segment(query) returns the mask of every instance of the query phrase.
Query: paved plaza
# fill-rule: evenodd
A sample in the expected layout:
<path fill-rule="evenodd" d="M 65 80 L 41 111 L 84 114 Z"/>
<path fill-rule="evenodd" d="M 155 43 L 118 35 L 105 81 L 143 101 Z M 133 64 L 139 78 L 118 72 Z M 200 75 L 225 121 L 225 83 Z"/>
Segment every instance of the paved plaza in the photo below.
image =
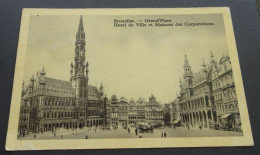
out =
<path fill-rule="evenodd" d="M 36 138 L 34 138 L 34 134 L 30 134 L 25 136 L 26 137 L 19 137 L 17 138 L 22 140 L 31 139 L 85 139 L 86 135 L 89 139 L 97 139 L 118 138 L 140 138 L 140 136 L 143 138 L 161 138 L 161 136 L 162 132 L 166 132 L 166 138 L 183 137 L 213 137 L 238 136 L 242 136 L 243 134 L 242 132 L 226 131 L 217 130 L 203 129 L 201 130 L 192 128 L 188 130 L 187 128 L 181 127 L 173 128 L 165 127 L 161 128 L 157 128 L 153 130 L 153 133 L 149 132 L 150 133 L 138 133 L 138 135 L 136 135 L 135 130 L 135 128 L 130 128 L 130 134 L 125 128 L 124 130 L 122 126 L 119 126 L 118 129 L 104 130 L 99 129 L 101 128 L 94 129 L 93 127 L 91 130 L 88 128 L 79 129 L 71 130 L 61 129 L 57 131 L 55 136 L 53 132 L 36 133 Z"/>

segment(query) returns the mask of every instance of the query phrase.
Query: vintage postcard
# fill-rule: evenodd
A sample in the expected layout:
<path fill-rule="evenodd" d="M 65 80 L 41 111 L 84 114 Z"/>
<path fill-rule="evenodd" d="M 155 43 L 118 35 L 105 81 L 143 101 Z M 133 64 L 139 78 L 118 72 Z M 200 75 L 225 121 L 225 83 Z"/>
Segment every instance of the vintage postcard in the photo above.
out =
<path fill-rule="evenodd" d="M 239 146 L 253 146 L 253 141 L 235 40 L 229 8 L 183 8 L 173 9 L 156 9 L 23 9 L 16 64 L 6 145 L 6 150 L 86 149 L 146 148 L 186 147 Z"/>

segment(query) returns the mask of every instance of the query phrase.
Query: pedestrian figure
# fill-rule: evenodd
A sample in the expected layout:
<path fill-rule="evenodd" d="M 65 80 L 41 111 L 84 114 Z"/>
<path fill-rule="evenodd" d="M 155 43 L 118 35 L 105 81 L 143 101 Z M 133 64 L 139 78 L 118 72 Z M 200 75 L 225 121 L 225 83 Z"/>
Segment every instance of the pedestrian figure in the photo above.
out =
<path fill-rule="evenodd" d="M 201 125 L 199 126 L 200 130 L 202 130 L 202 126 Z"/>
<path fill-rule="evenodd" d="M 163 131 L 161 134 L 161 138 L 163 138 Z"/>
<path fill-rule="evenodd" d="M 86 134 L 85 139 L 88 139 L 88 136 Z"/>
<path fill-rule="evenodd" d="M 166 138 L 166 132 L 164 130 L 164 138 Z"/>
<path fill-rule="evenodd" d="M 61 139 L 63 139 L 63 135 L 61 133 Z"/>
<path fill-rule="evenodd" d="M 128 133 L 130 133 L 130 128 L 128 128 Z"/>
<path fill-rule="evenodd" d="M 136 137 L 138 135 L 138 131 L 137 128 L 135 129 Z"/>

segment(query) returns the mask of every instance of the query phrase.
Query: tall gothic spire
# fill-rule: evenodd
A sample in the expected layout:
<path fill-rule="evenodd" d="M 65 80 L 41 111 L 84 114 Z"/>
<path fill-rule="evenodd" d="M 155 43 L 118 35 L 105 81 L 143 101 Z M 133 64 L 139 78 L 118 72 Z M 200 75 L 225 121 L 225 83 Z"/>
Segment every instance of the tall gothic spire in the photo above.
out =
<path fill-rule="evenodd" d="M 77 75 L 84 76 L 85 64 L 85 34 L 83 26 L 83 22 L 82 15 L 80 18 L 78 30 L 76 36 L 75 48 L 74 67 L 74 75 L 77 76 Z"/>
<path fill-rule="evenodd" d="M 88 89 L 87 91 L 88 85 L 88 67 L 85 62 L 85 46 L 86 44 L 85 39 L 85 35 L 82 16 L 80 16 L 78 29 L 76 34 L 75 49 L 74 63 L 71 63 L 70 68 L 71 66 L 70 75 L 71 73 L 71 77 L 70 79 L 72 83 L 73 89 L 75 89 L 75 96 L 78 98 L 87 98 L 88 96 Z"/>
<path fill-rule="evenodd" d="M 211 63 L 216 63 L 212 50 L 211 49 L 210 60 Z"/>
<path fill-rule="evenodd" d="M 78 34 L 80 32 L 84 32 L 84 29 L 82 16 L 81 14 L 80 21 L 78 29 Z"/>
<path fill-rule="evenodd" d="M 190 66 L 189 62 L 188 61 L 187 55 L 185 53 L 184 58 L 185 56 L 184 61 L 184 66 L 186 67 Z"/>
<path fill-rule="evenodd" d="M 77 33 L 76 38 L 76 45 L 78 41 L 79 42 L 83 42 L 81 43 L 85 45 L 85 35 L 84 30 L 83 19 L 81 15 L 80 19 Z"/>
<path fill-rule="evenodd" d="M 45 71 L 44 65 L 43 65 L 41 73 L 43 74 L 47 73 Z"/>

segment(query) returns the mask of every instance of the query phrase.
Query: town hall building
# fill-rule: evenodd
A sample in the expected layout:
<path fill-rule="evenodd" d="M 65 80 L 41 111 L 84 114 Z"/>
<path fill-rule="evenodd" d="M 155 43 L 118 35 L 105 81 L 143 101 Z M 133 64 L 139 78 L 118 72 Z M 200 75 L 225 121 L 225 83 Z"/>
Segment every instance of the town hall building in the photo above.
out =
<path fill-rule="evenodd" d="M 30 132 L 39 132 L 54 131 L 59 128 L 72 129 L 102 125 L 105 123 L 106 114 L 105 109 L 107 99 L 104 95 L 104 89 L 101 82 L 100 88 L 88 84 L 89 78 L 88 74 L 89 72 L 88 66 L 90 65 L 86 61 L 85 35 L 82 16 L 81 16 L 77 33 L 76 34 L 75 50 L 74 63 L 71 63 L 70 70 L 71 77 L 67 81 L 56 79 L 46 76 L 46 72 L 44 68 L 36 74 L 36 76 L 33 75 L 27 87 L 23 82 L 21 103 L 20 110 L 18 134 L 22 135 L 27 134 Z"/>

